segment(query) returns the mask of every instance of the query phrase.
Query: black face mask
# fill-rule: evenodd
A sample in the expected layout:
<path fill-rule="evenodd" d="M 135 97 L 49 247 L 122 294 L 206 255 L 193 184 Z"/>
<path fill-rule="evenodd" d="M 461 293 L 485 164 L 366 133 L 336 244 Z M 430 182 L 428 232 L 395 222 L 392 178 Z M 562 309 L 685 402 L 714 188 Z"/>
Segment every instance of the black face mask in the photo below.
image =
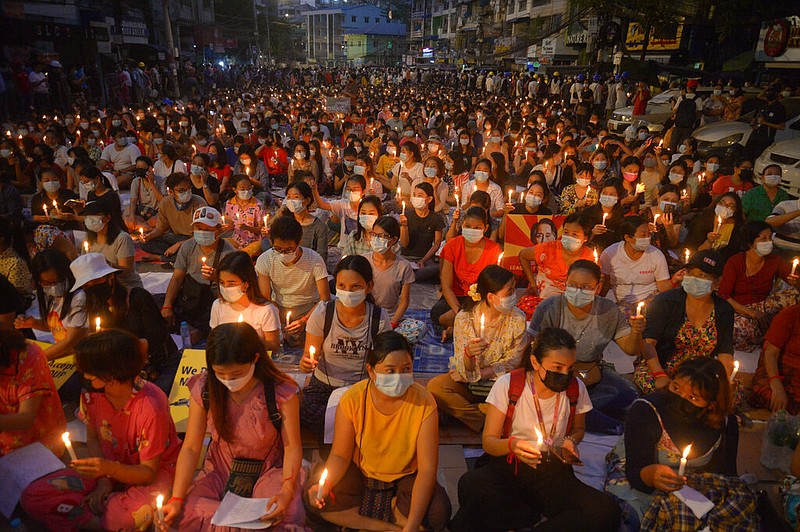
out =
<path fill-rule="evenodd" d="M 111 297 L 113 290 L 112 286 L 109 282 L 106 282 L 92 286 L 84 287 L 84 291 L 88 298 L 100 304 L 105 304 Z"/>
<path fill-rule="evenodd" d="M 741 169 L 740 172 L 740 179 L 748 181 L 752 181 L 754 173 L 752 169 Z"/>
<path fill-rule="evenodd" d="M 699 407 L 683 397 L 668 390 L 667 406 L 676 416 L 682 419 L 687 423 L 692 424 L 701 421 L 705 416 L 707 407 Z"/>
<path fill-rule="evenodd" d="M 546 369 L 546 374 L 542 381 L 545 386 L 552 391 L 558 393 L 566 391 L 573 377 L 573 372 L 571 371 L 565 374 Z"/>

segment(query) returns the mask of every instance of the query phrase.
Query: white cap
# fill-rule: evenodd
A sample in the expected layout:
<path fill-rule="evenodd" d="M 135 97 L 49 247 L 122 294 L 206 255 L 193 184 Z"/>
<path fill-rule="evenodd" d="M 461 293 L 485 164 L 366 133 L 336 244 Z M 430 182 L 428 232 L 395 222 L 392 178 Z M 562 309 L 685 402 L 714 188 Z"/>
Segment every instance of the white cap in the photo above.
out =
<path fill-rule="evenodd" d="M 202 223 L 208 226 L 215 227 L 221 223 L 221 213 L 212 207 L 205 206 L 197 209 L 193 215 L 192 224 L 198 223 Z"/>

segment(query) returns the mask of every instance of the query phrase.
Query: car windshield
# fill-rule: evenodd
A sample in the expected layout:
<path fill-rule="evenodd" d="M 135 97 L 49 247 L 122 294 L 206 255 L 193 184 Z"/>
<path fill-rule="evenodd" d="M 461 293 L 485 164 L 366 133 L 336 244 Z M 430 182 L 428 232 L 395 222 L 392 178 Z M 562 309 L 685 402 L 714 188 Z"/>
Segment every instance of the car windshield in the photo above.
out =
<path fill-rule="evenodd" d="M 676 98 L 680 95 L 680 91 L 673 89 L 671 89 L 658 94 L 651 99 L 649 103 L 654 104 L 661 104 L 668 103 L 671 99 Z"/>

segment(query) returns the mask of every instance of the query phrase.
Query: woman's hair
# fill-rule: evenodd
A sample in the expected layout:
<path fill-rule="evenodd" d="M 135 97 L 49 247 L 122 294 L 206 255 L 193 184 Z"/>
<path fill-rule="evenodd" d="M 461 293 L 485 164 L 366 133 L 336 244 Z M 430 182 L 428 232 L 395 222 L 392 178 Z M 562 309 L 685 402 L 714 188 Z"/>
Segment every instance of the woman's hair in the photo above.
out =
<path fill-rule="evenodd" d="M 536 233 L 539 226 L 543 224 L 549 226 L 555 238 L 558 234 L 558 230 L 554 222 L 549 218 L 542 218 L 537 221 L 531 228 L 530 239 L 532 243 L 536 244 Z"/>
<path fill-rule="evenodd" d="M 64 297 L 64 301 L 59 318 L 62 320 L 70 313 L 71 305 L 74 293 L 70 291 L 75 283 L 75 279 L 70 267 L 70 260 L 62 253 L 54 249 L 44 249 L 34 256 L 31 262 L 31 272 L 36 284 L 37 295 L 37 299 L 39 306 L 39 311 L 41 319 L 46 320 L 51 308 L 47 303 L 40 281 L 41 274 L 46 271 L 55 270 L 62 281 L 66 281 L 66 291 Z"/>
<path fill-rule="evenodd" d="M 19 370 L 19 354 L 26 349 L 26 341 L 24 336 L 16 330 L 11 328 L 4 324 L 0 324 L 0 369 L 7 369 L 11 367 L 13 361 Z M 12 359 L 12 354 L 16 352 L 17 356 Z"/>
<path fill-rule="evenodd" d="M 424 192 L 433 199 L 428 207 L 433 211 L 435 210 L 436 200 L 436 196 L 434 192 L 433 186 L 429 183 L 425 182 L 419 182 L 414 188 L 418 188 Z"/>
<path fill-rule="evenodd" d="M 307 156 L 310 154 L 309 146 L 306 142 L 301 140 L 302 141 L 297 142 L 294 147 L 291 153 L 295 153 L 297 150 L 297 148 L 302 148 Z"/>
<path fill-rule="evenodd" d="M 494 161 L 493 169 L 498 181 L 504 182 L 508 175 L 506 167 L 506 160 L 504 155 L 500 152 L 495 151 L 490 154 L 491 159 Z"/>
<path fill-rule="evenodd" d="M 421 157 L 420 151 L 418 146 L 415 142 L 411 141 L 403 143 L 401 147 L 400 145 L 399 151 L 403 149 L 407 149 L 411 153 L 414 158 L 414 161 L 420 161 Z"/>
<path fill-rule="evenodd" d="M 309 184 L 304 181 L 296 180 L 288 185 L 286 190 L 287 196 L 290 190 L 294 189 L 305 199 L 309 199 L 313 197 L 312 189 Z"/>
<path fill-rule="evenodd" d="M 471 218 L 479 220 L 487 226 L 484 232 L 485 235 L 491 231 L 491 227 L 489 215 L 486 209 L 482 207 L 473 205 L 467 209 L 464 215 L 463 219 L 465 222 L 467 218 Z M 463 221 L 462 223 L 462 229 L 463 227 Z"/>
<path fill-rule="evenodd" d="M 623 237 L 628 236 L 634 238 L 637 228 L 647 223 L 642 217 L 638 216 L 628 216 L 630 217 L 625 217 L 619 227 L 619 231 Z"/>
<path fill-rule="evenodd" d="M 272 240 L 277 239 L 285 241 L 300 243 L 302 241 L 303 233 L 302 225 L 296 220 L 293 214 L 291 215 L 283 215 L 276 217 L 270 226 L 270 233 Z"/>
<path fill-rule="evenodd" d="M 293 384 L 292 379 L 278 369 L 268 355 L 263 340 L 250 324 L 244 323 L 223 323 L 211 330 L 207 339 L 206 354 L 208 401 L 208 408 L 221 439 L 229 442 L 236 439 L 228 422 L 228 390 L 218 379 L 213 367 L 234 364 L 242 365 L 255 362 L 254 377 L 262 382 L 273 382 L 275 386 L 281 383 Z"/>
<path fill-rule="evenodd" d="M 229 185 L 232 190 L 235 190 L 239 182 L 243 181 L 250 182 L 248 175 L 240 173 L 238 174 L 234 174 L 230 177 L 229 181 Z"/>
<path fill-rule="evenodd" d="M 730 198 L 736 203 L 736 209 L 733 218 L 736 226 L 739 226 L 747 221 L 744 215 L 741 197 L 736 192 L 727 192 L 719 196 L 709 207 L 709 209 L 713 215 L 716 206 L 720 203 L 723 198 Z M 715 214 L 713 218 L 717 218 Z"/>
<path fill-rule="evenodd" d="M 763 221 L 749 221 L 742 226 L 740 232 L 743 250 L 744 251 L 752 247 L 756 238 L 765 230 L 769 230 L 772 234 L 775 230 L 767 223 Z"/>
<path fill-rule="evenodd" d="M 562 223 L 562 228 L 567 224 L 578 224 L 582 229 L 586 237 L 590 236 L 591 231 L 588 219 L 584 214 L 580 213 L 572 213 L 565 218 Z"/>
<path fill-rule="evenodd" d="M 424 164 L 433 163 L 437 168 L 437 176 L 442 176 L 445 172 L 445 166 L 443 162 L 439 157 L 434 156 L 430 156 L 425 159 Z"/>
<path fill-rule="evenodd" d="M 384 215 L 377 219 L 374 225 L 382 229 L 392 238 L 400 239 L 400 227 L 399 223 L 395 217 L 388 215 Z"/>
<path fill-rule="evenodd" d="M 482 301 L 486 299 L 489 293 L 496 293 L 501 290 L 514 279 L 514 275 L 509 270 L 494 264 L 492 264 L 485 267 L 480 273 L 476 281 L 477 287 L 477 292 L 480 296 L 480 301 L 475 301 L 471 298 L 467 298 L 465 302 L 462 306 L 462 310 L 470 311 Z"/>
<path fill-rule="evenodd" d="M 167 177 L 166 181 L 166 185 L 168 189 L 172 190 L 182 182 L 186 182 L 191 183 L 189 175 L 185 173 L 181 172 L 173 172 Z"/>
<path fill-rule="evenodd" d="M 537 186 L 542 189 L 543 193 L 543 198 L 540 206 L 546 206 L 549 200 L 550 196 L 550 189 L 547 185 L 545 181 L 541 180 L 536 180 L 528 184 L 526 192 L 530 190 L 532 186 Z"/>
<path fill-rule="evenodd" d="M 524 358 L 524 366 L 526 370 L 532 370 L 531 356 L 535 358 L 540 365 L 551 351 L 565 348 L 574 350 L 576 346 L 575 340 L 569 332 L 560 328 L 544 328 L 538 335 L 531 344 L 530 349 L 529 356 Z"/>
<path fill-rule="evenodd" d="M 576 170 L 576 175 L 579 175 L 584 173 L 593 174 L 594 170 L 594 168 L 591 163 L 585 162 L 578 164 Z"/>
<path fill-rule="evenodd" d="M 600 267 L 594 261 L 586 259 L 580 259 L 573 262 L 570 266 L 568 270 L 567 276 L 573 272 L 578 270 L 585 271 L 591 274 L 598 282 L 601 280 L 602 274 Z"/>
<path fill-rule="evenodd" d="M 698 357 L 687 361 L 678 366 L 672 380 L 682 377 L 687 378 L 693 387 L 697 388 L 709 404 L 705 417 L 705 423 L 714 428 L 721 428 L 726 418 L 733 412 L 733 401 L 727 374 L 724 366 L 716 359 L 705 357 Z"/>
<path fill-rule="evenodd" d="M 372 205 L 377 209 L 379 219 L 383 214 L 383 205 L 381 199 L 375 195 L 368 195 L 363 197 L 359 203 L 357 212 L 360 217 L 361 208 L 366 204 Z M 357 242 L 363 239 L 366 235 L 367 230 L 363 228 L 359 220 L 355 233 L 354 238 Z"/>
<path fill-rule="evenodd" d="M 349 255 L 342 258 L 336 266 L 334 273 L 334 284 L 339 273 L 343 271 L 354 271 L 363 278 L 366 284 L 373 282 L 373 273 L 372 266 L 366 258 L 360 255 Z M 366 298 L 368 302 L 375 304 L 374 299 L 371 293 L 368 293 Z"/>
<path fill-rule="evenodd" d="M 177 160 L 178 156 L 176 148 L 171 144 L 167 144 L 165 143 L 161 149 L 161 153 L 173 161 Z"/>
<path fill-rule="evenodd" d="M 373 368 L 384 360 L 389 353 L 396 351 L 405 351 L 413 362 L 413 356 L 410 344 L 406 338 L 401 334 L 395 331 L 384 331 L 375 336 L 372 343 L 372 348 L 367 351 L 367 356 L 366 363 Z"/>
<path fill-rule="evenodd" d="M 348 183 L 352 182 L 358 184 L 362 189 L 364 192 L 366 189 L 366 181 L 363 175 L 352 174 L 347 180 L 347 184 Z"/>
<path fill-rule="evenodd" d="M 216 140 L 210 143 L 209 142 L 209 147 L 214 146 L 216 149 L 216 159 L 209 165 L 213 168 L 220 169 L 224 168 L 227 164 L 226 150 L 224 146 L 220 140 Z"/>
<path fill-rule="evenodd" d="M 106 238 L 108 246 L 114 242 L 121 231 L 119 224 L 111 212 L 110 206 L 107 202 L 101 201 L 94 202 L 89 202 L 82 213 L 83 216 L 92 215 L 106 215 L 110 218 L 106 225 L 107 231 Z M 87 228 L 86 230 L 88 242 L 93 245 L 97 240 L 97 234 Z"/>
<path fill-rule="evenodd" d="M 681 189 L 677 186 L 668 182 L 660 185 L 658 189 L 658 193 L 659 197 L 667 193 L 673 193 L 677 194 L 680 198 L 681 193 Z"/>
<path fill-rule="evenodd" d="M 491 206 L 491 198 L 487 192 L 477 190 L 472 193 L 468 200 L 468 203 L 477 203 L 488 213 Z"/>
<path fill-rule="evenodd" d="M 99 332 L 86 336 L 75 347 L 77 370 L 105 380 L 111 380 L 119 382 L 133 381 L 145 366 L 146 357 L 141 354 L 139 338 L 124 329 L 105 329 Z"/>
<path fill-rule="evenodd" d="M 219 279 L 219 273 L 224 271 L 232 273 L 248 284 L 246 292 L 249 300 L 253 303 L 262 306 L 267 304 L 267 300 L 261 292 L 258 282 L 258 277 L 250 257 L 246 252 L 241 251 L 237 251 L 224 256 L 219 263 L 217 273 L 217 279 Z"/>

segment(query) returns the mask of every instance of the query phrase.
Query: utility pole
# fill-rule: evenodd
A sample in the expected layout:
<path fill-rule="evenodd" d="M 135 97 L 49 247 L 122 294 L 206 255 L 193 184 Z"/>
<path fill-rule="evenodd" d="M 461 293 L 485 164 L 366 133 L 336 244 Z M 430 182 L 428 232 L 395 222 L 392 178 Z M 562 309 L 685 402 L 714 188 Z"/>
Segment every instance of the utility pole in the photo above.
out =
<path fill-rule="evenodd" d="M 268 66 L 271 64 L 271 53 L 270 30 L 270 23 L 269 4 L 269 0 L 265 0 L 264 3 L 266 23 L 265 26 L 265 39 L 266 37 L 265 49 Z"/>
<path fill-rule="evenodd" d="M 257 4 L 258 0 L 253 0 L 252 6 L 253 6 L 254 37 L 256 46 L 257 55 L 255 59 L 254 64 L 258 64 L 261 54 L 261 49 L 259 39 L 258 17 Z"/>
<path fill-rule="evenodd" d="M 169 0 L 162 0 L 162 9 L 164 17 L 164 28 L 166 36 L 167 51 L 167 55 L 169 74 L 174 90 L 174 98 L 176 99 L 180 98 L 180 90 L 178 81 L 177 70 L 174 41 L 172 32 L 169 5 Z"/>

